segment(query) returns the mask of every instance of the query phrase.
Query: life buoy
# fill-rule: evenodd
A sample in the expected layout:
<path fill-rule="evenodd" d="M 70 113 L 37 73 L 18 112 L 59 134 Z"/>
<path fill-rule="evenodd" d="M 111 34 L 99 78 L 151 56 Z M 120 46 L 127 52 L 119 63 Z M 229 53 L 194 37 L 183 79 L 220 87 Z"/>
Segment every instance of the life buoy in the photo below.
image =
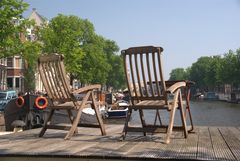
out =
<path fill-rule="evenodd" d="M 48 106 L 48 100 L 44 97 L 40 96 L 36 98 L 35 103 L 35 104 L 38 109 L 42 109 L 46 108 L 47 104 Z"/>
<path fill-rule="evenodd" d="M 18 108 L 20 108 L 24 105 L 24 101 L 25 102 L 23 97 L 21 96 L 20 96 L 16 99 L 15 103 Z"/>

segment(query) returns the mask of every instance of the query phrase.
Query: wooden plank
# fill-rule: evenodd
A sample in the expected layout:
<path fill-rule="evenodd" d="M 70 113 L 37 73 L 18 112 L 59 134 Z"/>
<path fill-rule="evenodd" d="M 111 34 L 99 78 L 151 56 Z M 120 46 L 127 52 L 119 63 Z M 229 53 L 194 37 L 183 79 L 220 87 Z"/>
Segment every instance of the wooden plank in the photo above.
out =
<path fill-rule="evenodd" d="M 64 140 L 63 137 L 66 133 L 66 131 L 52 130 L 47 130 L 47 135 L 41 138 L 38 137 L 39 129 L 30 130 L 19 133 L 2 136 L 0 136 L 0 161 L 2 157 L 11 156 L 18 156 L 34 158 L 43 156 L 47 158 L 70 158 L 101 159 L 109 160 L 110 159 L 149 160 L 197 160 L 240 160 L 240 132 L 238 128 L 230 127 L 219 127 L 221 128 L 213 127 L 198 127 L 195 129 L 195 133 L 190 133 L 187 139 L 184 139 L 183 133 L 174 131 L 172 135 L 170 144 L 164 144 L 163 142 L 167 134 L 158 133 L 153 135 L 149 134 L 147 136 L 139 135 L 135 133 L 129 133 L 125 141 L 118 141 L 121 135 L 122 125 L 106 125 L 106 129 L 109 135 L 105 136 L 99 136 L 100 130 L 90 128 L 86 128 L 69 140 Z"/>
<path fill-rule="evenodd" d="M 100 142 L 94 146 L 92 146 L 83 150 L 82 150 L 75 154 L 75 155 L 88 156 L 96 156 L 104 158 L 105 157 L 121 157 L 126 156 L 125 154 L 128 149 L 129 146 L 129 148 L 133 147 L 133 145 L 132 143 L 118 142 Z M 124 148 L 124 152 L 123 150 Z"/>
<path fill-rule="evenodd" d="M 235 137 L 239 140 L 240 140 L 240 128 L 235 127 L 231 127 L 227 129 L 230 130 Z"/>
<path fill-rule="evenodd" d="M 160 158 L 159 156 L 159 152 L 163 151 L 164 144 L 154 141 L 150 142 L 151 141 L 143 141 L 139 142 L 136 146 L 135 144 L 135 148 L 131 148 L 133 149 L 129 152 L 127 154 L 132 157 L 141 159 L 148 158 Z M 167 146 L 165 143 L 165 147 Z M 160 145 L 162 146 L 157 146 Z"/>
<path fill-rule="evenodd" d="M 173 132 L 171 137 L 171 141 L 170 144 L 165 147 L 164 146 L 164 150 L 162 154 L 161 158 L 165 159 L 169 159 L 178 158 L 180 154 L 180 152 L 182 148 L 184 141 L 185 140 L 181 132 Z M 166 136 L 165 134 L 164 139 L 165 141 Z"/>
<path fill-rule="evenodd" d="M 238 132 L 238 137 L 236 137 L 234 133 L 236 132 L 235 129 L 229 127 L 227 128 L 219 128 L 220 132 L 222 135 L 225 141 L 230 149 L 230 150 L 237 160 L 240 160 L 240 140 L 238 139 L 239 135 L 239 134 Z"/>
<path fill-rule="evenodd" d="M 183 138 L 181 143 L 182 145 L 182 147 L 177 158 L 186 159 L 184 158 L 189 159 L 195 160 L 197 157 L 197 152 L 198 148 L 197 150 L 198 140 L 198 133 L 196 132 L 197 133 L 192 133 L 188 134 L 188 135 L 187 139 L 184 139 L 184 133 L 181 133 L 182 136 L 181 137 Z M 196 131 L 198 131 L 197 128 Z"/>
<path fill-rule="evenodd" d="M 91 153 L 87 153 L 87 150 L 92 148 L 97 147 L 95 146 L 99 143 L 95 142 L 91 142 L 79 141 L 74 140 L 67 143 L 65 140 L 65 142 L 61 142 L 60 146 L 57 148 L 56 152 L 53 153 L 56 155 L 60 155 L 75 156 L 73 157 L 80 156 L 89 156 L 90 154 Z M 53 148 L 52 150 L 54 150 Z"/>
<path fill-rule="evenodd" d="M 198 145 L 197 150 L 198 148 L 197 155 L 197 159 L 204 160 L 216 160 L 212 144 L 211 135 L 210 137 L 209 129 L 208 127 L 205 127 L 198 129 Z"/>
<path fill-rule="evenodd" d="M 215 155 L 215 156 L 217 159 L 218 160 L 235 160 L 235 158 L 232 153 L 222 136 L 217 127 L 212 127 L 210 128 L 209 129 L 211 138 L 214 151 Z"/>

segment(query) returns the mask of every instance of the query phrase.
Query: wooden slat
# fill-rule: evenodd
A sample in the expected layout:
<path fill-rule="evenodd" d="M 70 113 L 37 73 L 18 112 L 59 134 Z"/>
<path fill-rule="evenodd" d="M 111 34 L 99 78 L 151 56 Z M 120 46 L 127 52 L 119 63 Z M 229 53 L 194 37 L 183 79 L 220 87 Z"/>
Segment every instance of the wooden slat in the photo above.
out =
<path fill-rule="evenodd" d="M 174 145 L 176 144 L 180 144 L 181 146 L 181 148 L 177 156 L 177 158 L 185 160 L 184 159 L 186 158 L 191 160 L 195 160 L 197 158 L 197 154 L 198 138 L 198 133 L 193 134 L 195 135 L 189 134 L 187 139 L 180 139 L 178 138 L 183 138 L 184 136 L 184 134 L 182 133 L 178 133 L 178 137 L 176 137 L 177 142 L 173 143 L 170 143 Z M 175 141 L 175 139 L 171 139 L 174 141 Z M 173 138 L 175 138 L 174 136 Z"/>
<path fill-rule="evenodd" d="M 66 95 L 66 93 L 64 89 L 65 87 L 63 81 L 64 83 L 64 76 L 63 78 L 60 72 L 59 67 L 58 65 L 57 67 L 57 62 L 52 62 L 52 70 L 54 71 L 55 75 L 55 77 L 53 78 L 56 85 L 57 85 L 56 87 L 60 96 L 60 99 L 64 100 L 68 98 Z M 56 79 L 60 77 L 62 79 Z"/>
<path fill-rule="evenodd" d="M 162 155 L 162 156 L 164 159 L 168 159 L 181 158 L 181 155 L 186 155 L 182 152 L 181 152 L 183 147 L 185 143 L 185 139 L 180 139 L 178 138 L 182 138 L 182 134 L 180 133 L 173 133 L 172 136 L 172 138 L 176 138 L 177 139 L 172 139 L 172 141 L 169 145 L 165 147 L 164 152 Z M 184 157 L 184 159 L 188 159 L 189 156 L 188 155 Z"/>
<path fill-rule="evenodd" d="M 159 68 L 159 73 L 160 77 L 161 81 L 160 79 L 161 83 L 162 91 L 162 95 L 164 95 L 166 103 L 167 105 L 167 101 L 166 88 L 165 81 L 163 75 L 163 69 L 161 68 Z M 162 63 L 161 59 L 161 55 L 159 54 L 157 54 L 157 56 L 158 60 L 157 58 L 159 66 L 163 66 Z"/>
<path fill-rule="evenodd" d="M 130 85 L 130 77 L 128 71 L 128 67 L 126 61 L 127 63 L 127 56 L 125 54 L 126 51 L 124 50 L 120 53 L 122 53 L 124 65 L 125 79 L 127 80 L 127 84 L 130 96 L 131 98 L 133 96 L 132 93 Z"/>
<path fill-rule="evenodd" d="M 146 61 L 147 65 L 148 77 L 149 85 L 151 92 L 152 93 L 150 94 L 153 98 L 154 96 L 154 94 L 152 80 L 152 73 L 150 67 L 150 63 L 151 63 L 153 62 L 150 62 L 149 57 L 150 54 L 153 54 L 151 53 L 146 53 Z"/>
<path fill-rule="evenodd" d="M 159 85 L 157 82 L 161 81 L 159 79 L 158 81 L 157 69 L 161 68 L 159 67 L 159 63 L 157 66 L 156 64 L 156 58 L 155 60 L 156 54 L 157 54 L 159 53 L 155 53 L 153 54 L 152 55 L 153 64 L 154 74 L 156 87 L 157 89 L 156 88 L 158 96 L 161 96 L 161 93 Z"/>
<path fill-rule="evenodd" d="M 213 127 L 209 129 L 212 142 L 213 149 L 215 154 L 215 157 L 219 160 L 235 160 L 235 158 L 232 153 L 222 136 L 218 129 L 219 128 Z"/>
<path fill-rule="evenodd" d="M 236 127 L 229 127 L 228 130 L 230 130 L 235 137 L 239 140 L 240 140 L 240 129 Z"/>
<path fill-rule="evenodd" d="M 212 142 L 208 127 L 205 127 L 198 129 L 198 138 L 197 155 L 197 159 L 204 160 L 216 160 L 212 144 Z"/>
<path fill-rule="evenodd" d="M 66 132 L 55 130 L 49 130 L 44 138 L 38 138 L 39 129 L 35 129 L 13 134 L 0 136 L 0 160 L 5 160 L 1 157 L 10 156 L 21 156 L 21 158 L 26 157 L 35 159 L 44 156 L 45 158 L 64 159 L 93 159 L 106 160 L 110 159 L 129 160 L 232 160 L 230 161 L 240 160 L 239 151 L 240 147 L 239 140 L 239 132 L 238 128 L 230 127 L 222 127 L 218 128 L 214 127 L 198 127 L 195 129 L 195 133 L 190 133 L 188 139 L 183 139 L 182 134 L 183 133 L 173 132 L 171 144 L 164 144 L 163 141 L 166 135 L 160 134 L 144 136 L 138 133 L 129 133 L 129 136 L 126 141 L 119 141 L 123 125 L 115 125 L 107 125 L 106 129 L 109 135 L 105 136 L 99 136 L 100 131 L 96 129 L 86 128 L 82 130 L 84 128 L 79 128 L 79 134 L 71 140 L 66 141 L 62 139 Z"/>
<path fill-rule="evenodd" d="M 133 87 L 134 91 L 133 91 L 135 96 L 137 97 L 138 96 L 137 92 L 137 88 L 135 79 L 133 66 L 132 61 L 132 55 L 129 55 L 129 63 L 131 75 L 131 81 L 128 82 L 132 82 Z"/>
<path fill-rule="evenodd" d="M 48 77 L 51 84 L 52 84 L 51 88 L 54 92 L 56 97 L 58 100 L 62 99 L 61 92 L 59 88 L 60 87 L 59 83 L 61 80 L 62 79 L 57 80 L 57 74 L 53 67 L 54 63 L 52 62 L 48 62 L 47 65 L 47 70 L 46 72 L 48 73 L 49 77 Z"/>
<path fill-rule="evenodd" d="M 48 62 L 43 64 L 45 71 L 44 70 L 45 74 L 45 78 L 47 79 L 46 81 L 48 82 L 49 86 L 48 90 L 47 89 L 47 93 L 49 91 L 52 91 L 53 95 L 53 98 L 51 99 L 57 99 L 58 101 L 58 92 L 56 90 L 55 85 L 52 79 L 53 76 L 49 69 L 49 64 Z"/>
<path fill-rule="evenodd" d="M 232 153 L 236 159 L 238 158 L 239 160 L 240 156 L 240 140 L 238 139 L 239 135 L 239 132 L 237 136 L 236 137 L 237 131 L 236 133 L 235 129 L 228 127 L 230 128 L 219 128 L 220 132 L 221 133 L 229 148 Z"/>
<path fill-rule="evenodd" d="M 50 89 L 50 85 L 48 81 L 47 80 L 47 79 L 45 71 L 44 64 L 43 63 L 39 63 L 38 66 L 41 79 L 45 87 L 45 89 L 47 92 L 49 97 L 51 98 L 55 97 L 54 96 L 53 92 L 48 89 Z"/>
<path fill-rule="evenodd" d="M 138 83 L 140 94 L 140 96 L 143 96 L 142 88 L 141 87 L 141 83 L 140 74 L 138 66 L 138 58 L 137 60 L 138 56 L 138 55 L 135 54 L 134 56 L 135 60 L 135 64 L 137 77 Z"/>
<path fill-rule="evenodd" d="M 143 54 L 141 54 L 140 57 L 141 67 L 143 80 L 144 82 L 144 87 L 146 94 L 147 97 L 149 97 L 149 94 L 147 88 L 148 90 L 147 86 L 147 82 L 146 78 L 144 65 L 143 58 Z"/>
<path fill-rule="evenodd" d="M 62 61 L 60 62 L 55 63 L 58 65 L 57 71 L 58 69 L 59 71 L 59 72 L 63 80 L 63 87 L 67 96 L 65 97 L 67 98 L 71 98 L 69 86 L 69 84 L 66 79 L 66 74 L 63 62 Z"/>

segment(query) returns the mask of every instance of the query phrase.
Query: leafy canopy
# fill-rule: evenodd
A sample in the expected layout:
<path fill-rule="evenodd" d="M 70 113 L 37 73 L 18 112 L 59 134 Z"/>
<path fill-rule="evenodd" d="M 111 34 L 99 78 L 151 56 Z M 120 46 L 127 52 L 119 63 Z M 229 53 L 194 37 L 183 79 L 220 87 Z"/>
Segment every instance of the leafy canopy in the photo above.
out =
<path fill-rule="evenodd" d="M 22 14 L 27 8 L 28 6 L 29 5 L 21 0 L 1 0 L 0 3 L 0 54 L 0 58 L 5 58 L 10 56 L 19 55 L 25 60 L 24 62 L 26 69 L 24 72 L 25 79 L 25 83 L 27 87 L 27 91 L 34 90 L 34 74 L 36 67 L 36 60 L 40 52 L 41 48 L 40 44 L 36 42 L 32 42 L 26 41 L 27 28 L 34 25 L 33 21 L 26 20 L 22 18 Z"/>
<path fill-rule="evenodd" d="M 108 40 L 101 36 L 95 33 L 94 25 L 86 19 L 82 19 L 76 16 L 71 15 L 67 16 L 60 14 L 51 20 L 47 26 L 40 30 L 39 34 L 39 38 L 43 45 L 43 51 L 47 53 L 57 53 L 65 55 L 65 65 L 68 72 L 71 73 L 72 78 L 80 79 L 81 83 L 85 84 L 92 83 L 100 83 L 109 85 L 117 88 L 121 87 L 123 82 L 120 81 L 123 79 L 114 78 L 116 83 L 109 81 L 109 78 L 113 78 L 112 72 L 120 73 L 118 77 L 123 77 L 122 69 L 120 64 L 120 60 L 118 60 L 119 68 L 112 67 L 116 63 L 111 60 L 115 57 L 119 57 L 116 53 L 119 49 L 114 41 Z"/>

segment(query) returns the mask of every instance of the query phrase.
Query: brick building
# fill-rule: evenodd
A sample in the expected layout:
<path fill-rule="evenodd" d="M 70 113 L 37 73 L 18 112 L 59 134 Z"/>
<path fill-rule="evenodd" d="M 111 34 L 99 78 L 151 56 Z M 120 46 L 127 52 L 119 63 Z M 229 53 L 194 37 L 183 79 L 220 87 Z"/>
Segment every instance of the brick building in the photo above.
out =
<path fill-rule="evenodd" d="M 12 56 L 14 57 L 9 57 L 5 59 L 0 59 L 0 90 L 11 90 L 9 89 L 16 90 L 17 92 L 21 91 L 25 91 L 24 76 L 24 69 L 25 71 L 24 60 L 19 56 Z M 34 20 L 36 25 L 36 26 L 41 27 L 43 24 L 49 22 L 44 17 L 37 13 L 36 9 L 34 7 L 31 14 L 29 17 L 30 20 Z M 27 29 L 27 35 L 25 36 L 21 35 L 22 42 L 23 41 L 35 41 L 36 37 L 33 31 L 35 27 L 31 27 Z M 32 80 L 36 82 L 36 91 L 42 91 L 43 87 L 39 76 L 37 72 L 36 75 L 36 80 Z M 13 22 L 17 25 L 21 23 L 21 20 L 20 20 L 13 18 Z"/>

